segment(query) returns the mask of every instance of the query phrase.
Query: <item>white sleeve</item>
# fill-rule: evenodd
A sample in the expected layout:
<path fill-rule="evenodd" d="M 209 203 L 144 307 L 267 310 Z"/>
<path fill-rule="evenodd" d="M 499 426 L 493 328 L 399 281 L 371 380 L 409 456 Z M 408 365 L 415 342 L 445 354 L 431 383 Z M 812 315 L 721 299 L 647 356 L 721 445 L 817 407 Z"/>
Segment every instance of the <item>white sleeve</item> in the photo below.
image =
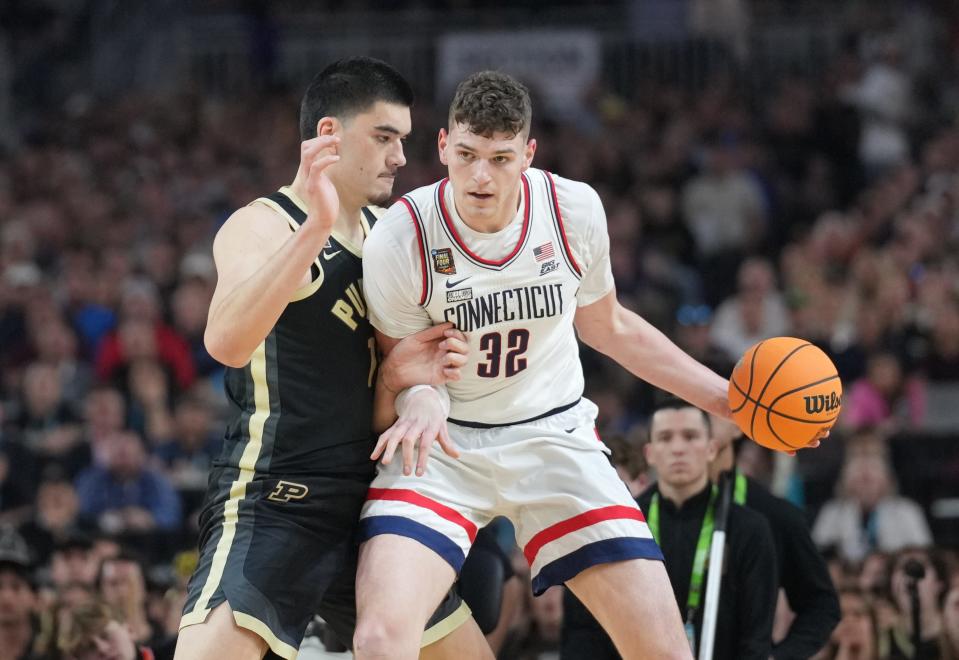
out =
<path fill-rule="evenodd" d="M 590 186 L 556 177 L 557 191 L 560 197 L 565 229 L 570 248 L 582 274 L 580 285 L 577 295 L 577 303 L 579 307 L 591 305 L 615 289 L 609 254 L 609 240 L 605 212 L 599 194 Z"/>
<path fill-rule="evenodd" d="M 390 337 L 400 339 L 429 327 L 433 324 L 428 314 L 419 304 L 423 285 L 419 251 L 416 245 L 415 230 L 406 208 L 402 203 L 397 203 L 375 224 L 363 247 L 363 288 L 371 324 L 378 330 Z"/>

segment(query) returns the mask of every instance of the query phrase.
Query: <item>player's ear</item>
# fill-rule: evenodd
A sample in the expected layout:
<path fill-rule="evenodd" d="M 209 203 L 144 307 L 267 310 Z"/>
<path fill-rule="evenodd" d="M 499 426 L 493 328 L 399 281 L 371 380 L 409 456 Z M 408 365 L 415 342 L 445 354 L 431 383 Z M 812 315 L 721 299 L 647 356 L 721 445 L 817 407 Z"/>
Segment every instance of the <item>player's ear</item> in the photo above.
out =
<path fill-rule="evenodd" d="M 317 136 L 334 135 L 339 131 L 341 124 L 336 118 L 327 116 L 320 119 L 317 125 Z"/>
<path fill-rule="evenodd" d="M 440 161 L 444 165 L 448 165 L 446 153 L 446 149 L 448 144 L 449 134 L 445 128 L 440 128 L 439 130 L 437 143 Z"/>
<path fill-rule="evenodd" d="M 523 169 L 524 171 L 530 167 L 533 161 L 537 145 L 536 139 L 528 139 L 524 153 L 524 160 Z"/>

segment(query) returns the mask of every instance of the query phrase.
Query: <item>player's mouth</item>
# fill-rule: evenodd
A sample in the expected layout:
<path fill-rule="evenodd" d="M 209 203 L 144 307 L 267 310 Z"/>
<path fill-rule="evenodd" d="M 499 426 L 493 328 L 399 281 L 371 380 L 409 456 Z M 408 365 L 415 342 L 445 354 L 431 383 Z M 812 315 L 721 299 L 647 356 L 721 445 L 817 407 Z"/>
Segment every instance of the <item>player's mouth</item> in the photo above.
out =
<path fill-rule="evenodd" d="M 491 193 L 471 192 L 467 194 L 478 201 L 485 201 L 493 198 L 495 196 Z"/>

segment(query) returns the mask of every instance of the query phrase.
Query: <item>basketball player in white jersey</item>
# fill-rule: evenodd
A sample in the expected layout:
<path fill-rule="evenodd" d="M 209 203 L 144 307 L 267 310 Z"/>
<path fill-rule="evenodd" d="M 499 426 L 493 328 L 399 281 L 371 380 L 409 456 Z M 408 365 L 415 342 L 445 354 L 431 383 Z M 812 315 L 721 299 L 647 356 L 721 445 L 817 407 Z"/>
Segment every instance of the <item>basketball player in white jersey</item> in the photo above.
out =
<path fill-rule="evenodd" d="M 609 462 L 594 427 L 596 406 L 582 397 L 583 379 L 574 327 L 582 340 L 645 380 L 715 414 L 728 418 L 727 381 L 689 357 L 652 326 L 616 302 L 604 213 L 598 194 L 588 186 L 531 167 L 537 143 L 529 138 L 531 106 L 526 88 L 506 74 L 482 71 L 459 85 L 437 146 L 450 178 L 407 194 L 376 225 L 364 247 L 364 284 L 371 322 L 386 353 L 401 337 L 448 320 L 468 335 L 471 351 L 460 381 L 441 387 L 419 386 L 404 392 L 397 404 L 402 416 L 379 441 L 373 456 L 384 458 L 362 514 L 361 535 L 364 539 L 357 577 L 358 624 L 353 641 L 357 658 L 415 659 L 423 624 L 454 580 L 478 529 L 502 514 L 515 525 L 517 540 L 531 566 L 534 594 L 565 582 L 599 620 L 625 658 L 689 658 L 690 650 L 659 551 L 640 511 Z M 445 433 L 448 415 L 448 431 L 460 454 L 458 460 L 438 450 L 432 440 Z M 391 460 L 398 444 L 402 445 L 402 461 Z"/>

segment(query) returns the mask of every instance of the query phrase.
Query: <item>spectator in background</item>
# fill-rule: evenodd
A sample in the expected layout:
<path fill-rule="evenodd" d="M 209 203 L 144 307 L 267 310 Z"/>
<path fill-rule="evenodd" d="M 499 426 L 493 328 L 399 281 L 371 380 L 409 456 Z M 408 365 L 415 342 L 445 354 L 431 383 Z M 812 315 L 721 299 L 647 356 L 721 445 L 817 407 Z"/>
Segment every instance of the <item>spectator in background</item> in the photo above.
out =
<path fill-rule="evenodd" d="M 45 325 L 39 329 L 35 339 L 35 345 L 38 361 L 52 365 L 57 371 L 60 378 L 63 400 L 73 410 L 79 410 L 83 398 L 93 382 L 93 373 L 90 365 L 79 359 L 77 337 L 73 330 L 60 319 L 56 321 Z"/>
<path fill-rule="evenodd" d="M 58 454 L 64 446 L 72 445 L 79 433 L 78 420 L 73 411 L 64 399 L 60 377 L 55 367 L 49 364 L 34 362 L 24 371 L 22 393 L 19 414 L 12 420 L 19 433 L 20 440 L 40 454 Z"/>
<path fill-rule="evenodd" d="M 80 533 L 68 536 L 55 545 L 50 558 L 50 581 L 59 593 L 75 585 L 91 590 L 95 585 L 99 564 L 99 559 L 93 549 L 93 544 L 90 538 Z"/>
<path fill-rule="evenodd" d="M 948 383 L 959 384 L 959 304 L 954 299 L 950 299 L 944 304 L 933 310 L 933 322 L 929 338 L 929 351 L 924 361 L 923 368 L 924 375 L 930 381 L 938 383 Z"/>
<path fill-rule="evenodd" d="M 96 362 L 97 376 L 104 381 L 124 381 L 121 372 L 129 368 L 131 363 L 141 358 L 156 359 L 170 372 L 177 386 L 186 389 L 192 384 L 195 378 L 195 367 L 186 341 L 174 330 L 163 322 L 161 304 L 154 286 L 149 280 L 135 280 L 127 284 L 123 293 L 119 325 L 116 331 L 105 337 L 99 348 Z"/>
<path fill-rule="evenodd" d="M 222 370 L 222 366 L 211 357 L 205 347 L 203 340 L 209 306 L 212 295 L 209 285 L 201 278 L 191 278 L 183 283 L 175 290 L 172 300 L 173 327 L 187 342 L 198 376 L 205 377 Z M 185 262 L 195 261 L 204 255 L 190 255 Z"/>
<path fill-rule="evenodd" d="M 26 542 L 11 528 L 3 526 L 0 530 L 0 660 L 18 660 L 29 656 L 36 634 L 35 619 L 37 602 L 32 573 L 32 561 Z"/>
<path fill-rule="evenodd" d="M 141 438 L 133 431 L 119 431 L 111 434 L 104 441 L 104 464 L 91 467 L 79 475 L 76 482 L 82 514 L 97 520 L 100 529 L 111 534 L 135 533 L 146 534 L 156 531 L 173 530 L 180 524 L 180 502 L 174 489 L 164 476 L 147 467 L 147 454 Z"/>
<path fill-rule="evenodd" d="M 713 310 L 707 305 L 683 305 L 677 310 L 676 317 L 675 340 L 678 345 L 691 356 L 717 373 L 724 376 L 731 374 L 735 361 L 730 359 L 726 353 L 713 340 L 711 333 L 711 325 L 713 318 Z"/>
<path fill-rule="evenodd" d="M 875 615 L 865 595 L 856 589 L 849 588 L 839 591 L 839 599 L 842 618 L 832 634 L 829 645 L 821 653 L 816 655 L 814 660 L 878 660 L 877 640 L 878 636 Z"/>
<path fill-rule="evenodd" d="M 91 527 L 90 523 L 79 516 L 79 500 L 73 484 L 61 470 L 54 468 L 46 472 L 38 487 L 33 517 L 21 527 L 20 532 L 37 555 L 38 563 L 46 564 L 54 550 L 83 530 Z"/>
<path fill-rule="evenodd" d="M 165 631 L 154 626 L 147 614 L 147 586 L 143 565 L 139 559 L 131 554 L 122 552 L 118 556 L 104 559 L 100 566 L 98 577 L 98 589 L 100 598 L 123 618 L 135 642 L 145 644 L 155 649 L 169 642 Z"/>
<path fill-rule="evenodd" d="M 67 658 L 75 660 L 153 660 L 155 654 L 147 647 L 138 646 L 133 639 L 129 626 L 113 608 L 101 602 L 93 602 L 64 610 L 60 619 L 57 649 Z"/>
<path fill-rule="evenodd" d="M 93 388 L 84 400 L 84 424 L 83 433 L 85 454 L 69 465 L 68 473 L 73 477 L 92 460 L 96 465 L 103 465 L 106 459 L 105 448 L 111 435 L 125 428 L 127 424 L 127 405 L 121 393 L 111 386 L 101 385 Z"/>
<path fill-rule="evenodd" d="M 942 605 L 946 590 L 948 577 L 945 565 L 938 553 L 933 550 L 910 548 L 897 553 L 892 565 L 890 591 L 897 615 L 893 627 L 880 631 L 882 647 L 889 649 L 887 657 L 891 660 L 940 660 L 940 641 L 943 629 Z M 912 604 L 907 585 L 909 580 L 903 567 L 911 560 L 918 561 L 924 567 L 924 576 L 917 584 L 920 619 L 920 643 L 917 649 L 913 644 Z"/>
<path fill-rule="evenodd" d="M 174 422 L 171 414 L 172 396 L 172 388 L 169 375 L 157 360 L 143 358 L 132 361 L 126 371 L 126 388 L 129 398 L 129 425 L 144 436 L 151 447 L 173 433 Z"/>
<path fill-rule="evenodd" d="M 738 271 L 738 287 L 735 295 L 723 301 L 716 311 L 711 330 L 712 341 L 725 352 L 727 358 L 734 363 L 754 344 L 761 340 L 786 334 L 788 330 L 788 311 L 781 296 L 776 287 L 775 273 L 771 264 L 767 259 L 754 257 L 743 262 Z"/>
<path fill-rule="evenodd" d="M 704 171 L 687 183 L 682 193 L 682 209 L 685 222 L 694 236 L 697 249 L 702 258 L 703 279 L 707 294 L 707 302 L 714 305 L 729 293 L 726 287 L 742 258 L 761 243 L 766 232 L 765 209 L 761 190 L 752 176 L 740 166 L 738 149 L 733 141 L 711 143 L 704 154 Z"/>
<path fill-rule="evenodd" d="M 208 475 L 213 461 L 221 450 L 222 439 L 213 430 L 214 426 L 209 404 L 196 394 L 187 393 L 180 397 L 175 408 L 171 433 L 154 449 L 154 455 L 160 462 L 161 468 L 173 484 L 180 490 L 205 490 Z"/>
<path fill-rule="evenodd" d="M 842 424 L 855 428 L 881 427 L 890 433 L 903 428 L 919 428 L 925 416 L 925 387 L 917 377 L 905 375 L 900 361 L 893 352 L 886 350 L 869 355 L 866 364 L 866 375 L 853 383 L 845 399 L 843 414 L 840 419 Z"/>
<path fill-rule="evenodd" d="M 896 495 L 893 474 L 884 446 L 867 433 L 848 449 L 840 478 L 836 498 L 827 502 L 818 515 L 813 530 L 813 537 L 819 547 L 835 545 L 843 559 L 859 562 L 874 550 L 893 552 L 908 546 L 926 546 L 932 543 L 932 536 L 921 508 L 913 501 Z"/>
<path fill-rule="evenodd" d="M 859 157 L 871 179 L 878 176 L 889 169 L 908 160 L 910 148 L 908 130 L 913 111 L 912 82 L 901 65 L 902 53 L 899 45 L 891 36 L 884 39 L 875 58 L 859 81 L 845 90 L 845 97 L 859 109 L 863 121 L 859 147 Z"/>

